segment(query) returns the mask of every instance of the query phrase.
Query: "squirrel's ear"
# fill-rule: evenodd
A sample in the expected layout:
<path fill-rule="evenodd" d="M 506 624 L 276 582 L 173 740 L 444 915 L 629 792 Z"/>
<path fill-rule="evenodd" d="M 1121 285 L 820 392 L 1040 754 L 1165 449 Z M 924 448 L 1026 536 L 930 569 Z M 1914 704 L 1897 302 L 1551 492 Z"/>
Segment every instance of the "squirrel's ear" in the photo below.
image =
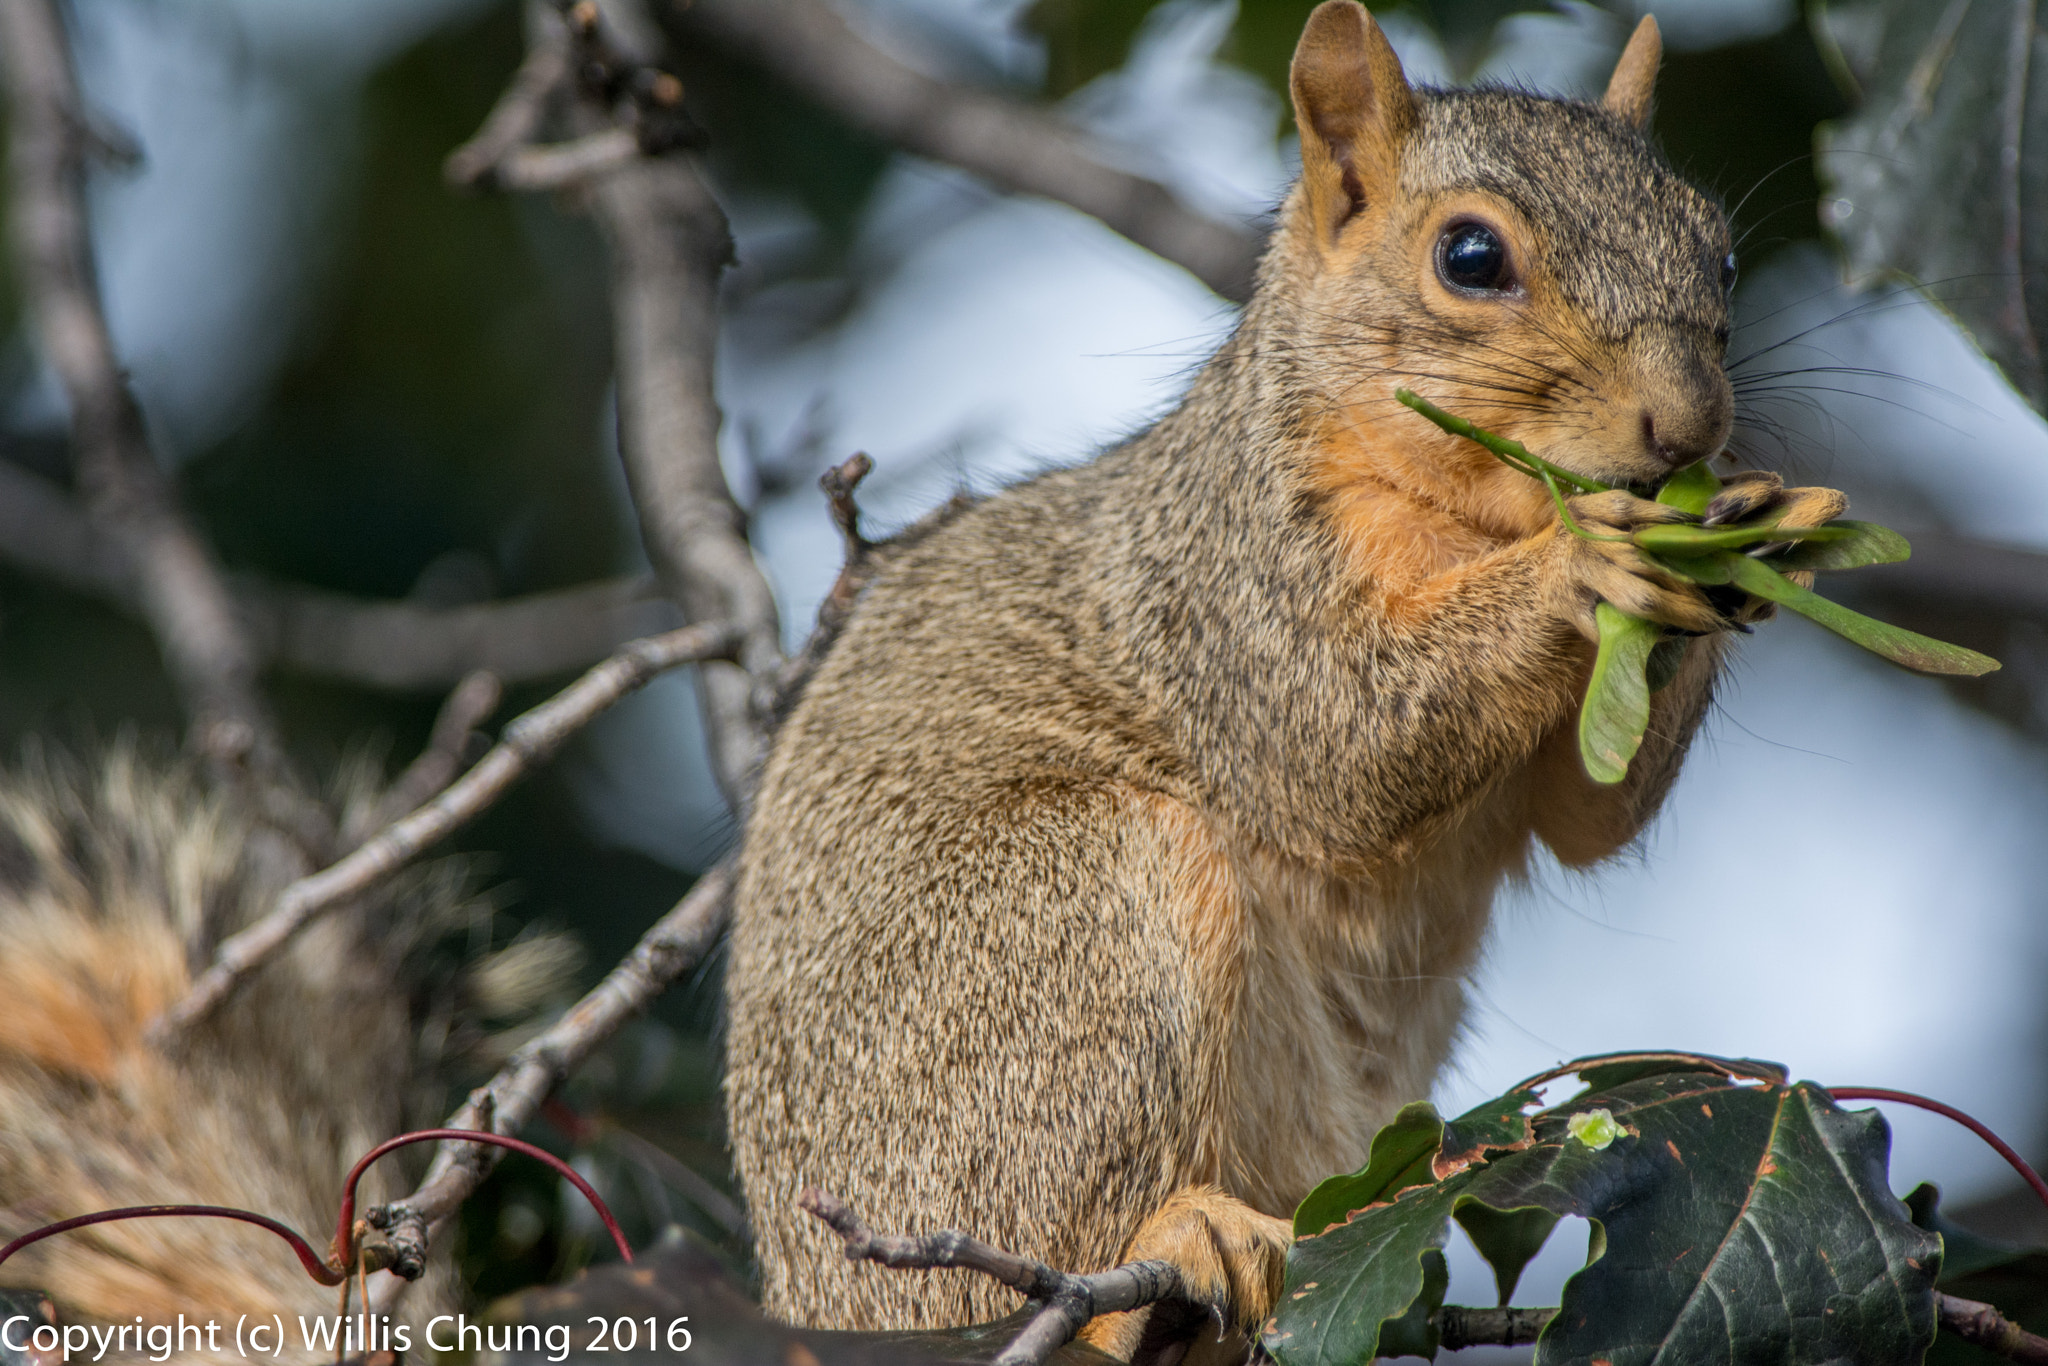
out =
<path fill-rule="evenodd" d="M 1656 76 L 1662 57 L 1660 30 L 1654 16 L 1645 15 L 1636 28 L 1619 59 L 1602 100 L 1603 106 L 1640 129 L 1646 129 L 1649 125 Z"/>
<path fill-rule="evenodd" d="M 1398 173 L 1401 147 L 1418 122 L 1417 104 L 1395 53 L 1368 11 L 1355 0 L 1326 0 L 1311 14 L 1293 57 L 1290 84 L 1301 140 L 1303 179 L 1310 211 L 1321 232 L 1331 235 L 1364 206 L 1390 192 Z"/>

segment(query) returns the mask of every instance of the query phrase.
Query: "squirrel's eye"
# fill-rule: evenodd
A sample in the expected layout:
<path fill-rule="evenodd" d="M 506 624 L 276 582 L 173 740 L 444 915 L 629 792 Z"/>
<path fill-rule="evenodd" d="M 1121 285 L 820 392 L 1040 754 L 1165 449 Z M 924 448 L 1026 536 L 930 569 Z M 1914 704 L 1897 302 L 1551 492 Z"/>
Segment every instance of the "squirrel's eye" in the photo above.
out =
<path fill-rule="evenodd" d="M 1440 241 L 1438 261 L 1439 274 L 1447 284 L 1461 289 L 1502 291 L 1513 288 L 1505 246 L 1494 231 L 1484 226 L 1468 223 L 1451 228 Z"/>
<path fill-rule="evenodd" d="M 1725 256 L 1721 264 L 1721 281 L 1724 291 L 1731 290 L 1737 278 L 1738 263 L 1736 254 L 1732 252 Z"/>

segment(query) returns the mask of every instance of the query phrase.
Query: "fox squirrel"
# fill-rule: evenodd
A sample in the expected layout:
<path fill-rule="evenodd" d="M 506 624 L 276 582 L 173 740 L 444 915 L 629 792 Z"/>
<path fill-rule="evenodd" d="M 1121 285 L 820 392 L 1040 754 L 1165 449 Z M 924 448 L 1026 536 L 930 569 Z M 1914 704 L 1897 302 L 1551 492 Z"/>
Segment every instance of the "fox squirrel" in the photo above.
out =
<path fill-rule="evenodd" d="M 481 908 L 455 864 L 429 865 L 309 928 L 211 1019 L 167 1051 L 146 1042 L 147 1025 L 186 990 L 209 945 L 271 908 L 304 859 L 261 820 L 246 797 L 203 779 L 189 764 L 151 760 L 133 743 L 121 743 L 92 764 L 44 750 L 0 778 L 0 1243 L 56 1220 L 123 1205 L 198 1203 L 244 1208 L 282 1219 L 321 1246 L 331 1231 L 344 1173 L 367 1149 L 440 1110 L 439 1073 L 466 1051 L 486 1055 L 506 1045 L 488 1023 L 523 1017 L 562 984 L 574 947 L 562 936 L 532 935 L 445 976 L 430 949 L 447 932 L 471 929 Z M 64 1323 L 163 1326 L 282 1317 L 284 1361 L 334 1361 L 335 1349 L 301 1351 L 297 1318 L 335 1315 L 336 1291 L 313 1284 L 282 1242 L 238 1223 L 184 1218 L 104 1224 L 28 1247 L 0 1269 L 0 1288 L 46 1291 Z M 416 1343 L 426 1319 L 457 1302 L 451 1271 L 436 1262 L 391 1312 Z M 403 1194 L 403 1164 L 390 1159 L 371 1170 L 361 1192 L 366 1205 Z M 175 1342 L 176 1362 L 236 1359 L 230 1343 L 192 1335 Z M 370 785 L 354 783 L 353 816 L 374 808 Z M 154 1349 L 110 1353 L 107 1360 L 165 1359 Z"/>
<path fill-rule="evenodd" d="M 1709 700 L 1727 626 L 1766 610 L 1753 600 L 1718 604 L 1620 544 L 1566 535 L 1542 488 L 1395 404 L 1402 384 L 1587 476 L 1640 489 L 1724 447 L 1734 406 L 1724 367 L 1734 260 L 1723 212 L 1662 162 L 1645 135 L 1661 45 L 1654 19 L 1640 22 L 1598 104 L 1499 89 L 1416 89 L 1362 5 L 1328 0 L 1309 19 L 1290 72 L 1303 160 L 1239 325 L 1172 413 L 1097 459 L 940 513 L 885 547 L 842 632 L 777 735 L 745 839 L 727 976 L 729 1123 L 770 1312 L 812 1326 L 895 1328 L 990 1320 L 1013 1307 L 1008 1290 L 958 1271 L 911 1278 L 855 1264 L 795 1202 L 806 1185 L 834 1190 L 880 1229 L 958 1228 L 1067 1269 L 1167 1257 L 1245 1342 L 1277 1295 L 1292 1209 L 1319 1178 L 1362 1165 L 1377 1126 L 1430 1088 L 1464 1014 L 1463 990 L 1500 884 L 1522 873 L 1537 841 L 1573 868 L 1605 859 L 1632 841 L 1663 800 Z M 1571 735 L 1599 599 L 1692 635 L 1625 783 L 1601 788 L 1581 771 Z M 1710 519 L 1781 506 L 1806 525 L 1840 513 L 1843 496 L 1754 474 L 1729 483 Z M 1619 489 L 1570 499 L 1573 518 L 1598 533 L 1684 516 Z M 1087 1340 L 1130 1358 L 1147 1330 L 1144 1312 L 1096 1320 Z"/>

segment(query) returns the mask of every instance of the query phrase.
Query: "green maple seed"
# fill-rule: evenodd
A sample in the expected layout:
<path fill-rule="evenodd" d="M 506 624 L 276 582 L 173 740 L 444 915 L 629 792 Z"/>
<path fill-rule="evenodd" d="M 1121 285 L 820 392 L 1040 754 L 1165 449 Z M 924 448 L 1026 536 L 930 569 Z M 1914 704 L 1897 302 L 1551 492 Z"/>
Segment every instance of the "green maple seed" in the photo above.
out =
<path fill-rule="evenodd" d="M 1622 781 L 1648 727 L 1651 691 L 1647 668 L 1652 651 L 1662 639 L 1663 628 L 1659 623 L 1628 615 L 1604 601 L 1595 604 L 1598 644 L 1593 670 L 1580 712 L 1578 732 L 1581 755 L 1587 773 L 1597 782 L 1612 784 Z"/>
<path fill-rule="evenodd" d="M 1770 514 L 1744 523 L 1711 527 L 1694 522 L 1653 524 L 1622 538 L 1583 530 L 1571 517 L 1562 487 L 1584 492 L 1608 491 L 1610 486 L 1558 466 L 1401 388 L 1395 398 L 1444 430 L 1475 441 L 1515 469 L 1547 485 L 1566 530 L 1588 540 L 1629 540 L 1672 577 L 1703 586 L 1728 585 L 1782 606 L 1895 663 L 1921 672 L 1975 676 L 2000 668 L 1998 660 L 1878 621 L 1824 598 L 1785 577 L 1786 573 L 1831 571 L 1906 560 L 1911 550 L 1903 536 L 1877 524 L 1838 519 L 1820 527 L 1787 527 Z M 1648 727 L 1650 696 L 1675 678 L 1684 647 L 1682 638 L 1666 638 L 1664 627 L 1601 602 L 1594 605 L 1598 639 L 1594 665 L 1579 717 L 1581 759 L 1589 776 L 1606 785 L 1622 781 Z M 1656 501 L 1700 518 L 1722 484 L 1703 460 L 1674 473 L 1657 492 Z"/>

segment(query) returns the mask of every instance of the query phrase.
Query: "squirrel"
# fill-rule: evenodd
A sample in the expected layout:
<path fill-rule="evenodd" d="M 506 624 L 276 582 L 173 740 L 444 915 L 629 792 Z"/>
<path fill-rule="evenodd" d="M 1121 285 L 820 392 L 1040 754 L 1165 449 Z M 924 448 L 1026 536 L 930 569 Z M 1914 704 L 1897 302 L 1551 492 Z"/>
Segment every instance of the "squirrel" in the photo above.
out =
<path fill-rule="evenodd" d="M 36 747 L 0 784 L 0 1244 L 61 1219 L 121 1206 L 191 1203 L 242 1208 L 282 1220 L 321 1247 L 332 1229 L 345 1172 L 368 1149 L 437 1111 L 446 1072 L 511 1046 L 493 1026 L 519 1023 L 573 971 L 573 943 L 561 935 L 533 934 L 450 970 L 433 945 L 490 913 L 453 860 L 423 866 L 309 927 L 210 1018 L 167 1047 L 148 1039 L 149 1024 L 187 991 L 215 942 L 269 910 L 306 862 L 302 851 L 265 822 L 252 793 L 122 741 L 91 762 Z M 284 1325 L 281 1361 L 335 1361 L 335 1345 L 303 1350 L 298 1317 L 334 1319 L 338 1292 L 314 1284 L 274 1235 L 212 1218 L 158 1218 L 78 1229 L 29 1246 L 0 1267 L 0 1303 L 13 1291 L 41 1292 L 62 1324 L 190 1328 L 165 1346 L 129 1338 L 105 1359 L 204 1362 L 236 1359 L 230 1336 L 241 1315 Z M 459 1304 L 453 1271 L 439 1258 L 386 1312 L 417 1343 L 426 1319 Z M 364 1178 L 365 1205 L 403 1194 L 404 1164 L 387 1158 Z M 344 830 L 377 807 L 371 783 L 351 780 Z"/>
<path fill-rule="evenodd" d="M 1615 534 L 1686 515 L 1633 493 L 1724 449 L 1734 417 L 1724 366 L 1735 260 L 1723 211 L 1670 168 L 1646 137 L 1661 39 L 1643 18 L 1597 104 L 1499 88 L 1413 87 L 1381 30 L 1356 0 L 1327 0 L 1310 16 L 1290 68 L 1302 159 L 1238 326 L 1167 416 L 1089 462 L 940 513 L 883 548 L 840 634 L 776 734 L 744 838 L 726 981 L 728 1122 L 769 1312 L 810 1327 L 901 1328 L 993 1320 L 1013 1307 L 1010 1291 L 961 1271 L 911 1278 L 856 1264 L 796 1203 L 803 1187 L 831 1189 L 880 1229 L 956 1228 L 1068 1270 L 1165 1257 L 1224 1323 L 1226 1351 L 1242 1354 L 1278 1295 L 1293 1208 L 1321 1177 L 1363 1165 L 1374 1133 L 1401 1104 L 1427 1095 L 1453 1041 L 1495 893 L 1544 845 L 1567 867 L 1591 866 L 1629 846 L 1660 806 L 1709 702 L 1729 630 L 1769 611 L 1671 579 Z M 1572 731 L 1601 601 L 1667 625 L 1686 648 L 1624 783 L 1601 787 L 1581 770 Z M 1396 405 L 1403 385 L 1578 472 L 1620 487 L 1567 502 L 1588 540 L 1567 533 L 1543 488 Z M 1754 472 L 1731 479 L 1706 515 L 1718 522 L 1776 507 L 1809 526 L 1843 511 L 1844 496 Z M 1138 1311 L 1095 1319 L 1084 1339 L 1122 1359 L 1154 1351 L 1170 1326 Z"/>

